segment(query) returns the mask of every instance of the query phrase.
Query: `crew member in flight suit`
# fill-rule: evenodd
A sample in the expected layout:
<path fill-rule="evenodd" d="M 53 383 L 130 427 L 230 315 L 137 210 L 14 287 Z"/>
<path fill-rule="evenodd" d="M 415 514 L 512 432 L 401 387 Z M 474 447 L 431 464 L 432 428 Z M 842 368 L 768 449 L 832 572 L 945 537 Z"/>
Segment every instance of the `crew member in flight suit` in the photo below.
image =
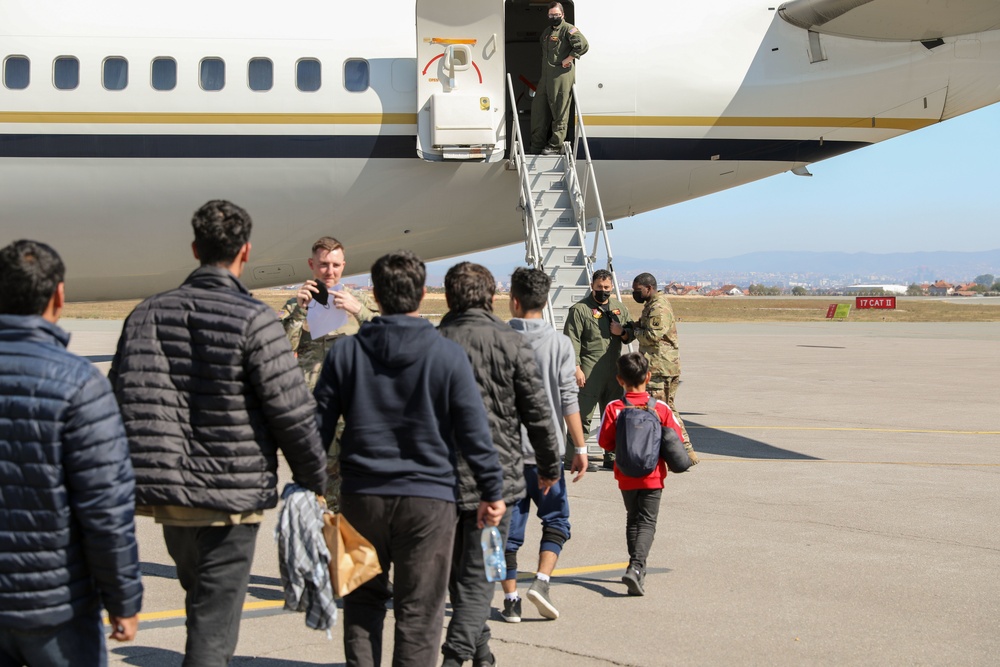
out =
<path fill-rule="evenodd" d="M 562 5 L 558 2 L 551 2 L 547 13 L 550 26 L 543 31 L 540 39 L 542 52 L 541 73 L 531 111 L 531 153 L 547 155 L 558 154 L 566 138 L 575 73 L 574 61 L 586 53 L 589 48 L 588 42 L 576 27 L 566 22 Z"/>
<path fill-rule="evenodd" d="M 616 362 L 621 355 L 622 335 L 631 320 L 629 312 L 623 304 L 612 296 L 614 288 L 611 273 L 603 268 L 594 272 L 591 284 L 591 293 L 581 301 L 573 305 L 568 312 L 563 332 L 572 342 L 576 359 L 576 378 L 579 389 L 578 399 L 583 429 L 585 437 L 589 435 L 594 408 L 599 405 L 601 416 L 608 404 L 622 396 L 622 389 L 617 380 Z M 605 452 L 604 465 L 605 469 L 613 469 L 613 453 Z M 568 448 L 564 463 L 567 470 L 572 466 L 572 448 Z"/>

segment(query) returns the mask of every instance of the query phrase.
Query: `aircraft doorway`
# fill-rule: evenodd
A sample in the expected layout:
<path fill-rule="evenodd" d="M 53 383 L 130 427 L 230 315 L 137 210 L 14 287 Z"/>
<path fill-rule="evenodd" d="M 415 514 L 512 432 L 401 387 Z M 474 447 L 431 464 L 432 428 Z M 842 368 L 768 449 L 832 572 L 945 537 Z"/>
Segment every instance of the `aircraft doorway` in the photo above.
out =
<path fill-rule="evenodd" d="M 542 57 L 540 43 L 541 34 L 547 26 L 548 0 L 505 0 L 506 69 L 513 82 L 514 99 L 510 100 L 510 107 L 513 111 L 508 119 L 508 123 L 519 122 L 526 152 L 530 147 L 532 93 L 540 78 Z M 566 21 L 575 25 L 575 7 L 573 2 L 562 1 Z M 575 102 L 571 105 L 567 141 L 573 143 L 575 136 Z M 508 128 L 508 158 L 513 138 L 513 128 Z"/>

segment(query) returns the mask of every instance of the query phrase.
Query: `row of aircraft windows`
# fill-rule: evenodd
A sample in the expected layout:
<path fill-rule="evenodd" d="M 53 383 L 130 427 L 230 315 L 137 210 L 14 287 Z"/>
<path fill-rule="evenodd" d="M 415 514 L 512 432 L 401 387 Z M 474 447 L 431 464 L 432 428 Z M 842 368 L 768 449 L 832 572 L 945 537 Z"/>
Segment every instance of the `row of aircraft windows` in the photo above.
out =
<path fill-rule="evenodd" d="M 5 58 L 3 65 L 3 85 L 12 90 L 26 89 L 30 82 L 30 60 L 25 56 L 11 55 Z M 199 84 L 204 91 L 221 91 L 226 85 L 226 62 L 219 57 L 206 57 L 199 62 Z M 53 59 L 53 86 L 59 90 L 73 90 L 79 86 L 80 62 L 75 56 L 62 56 Z M 113 91 L 123 90 L 129 85 L 129 62 L 124 57 L 106 57 L 102 65 L 102 84 L 105 89 Z M 177 61 L 169 57 L 158 57 L 151 60 L 150 83 L 153 89 L 160 91 L 172 91 L 177 85 Z M 314 92 L 320 89 L 322 81 L 322 67 L 319 60 L 312 58 L 302 58 L 295 63 L 295 80 L 297 89 L 304 92 Z M 270 58 L 251 58 L 247 64 L 247 86 L 254 91 L 268 91 L 272 89 L 274 66 Z M 352 92 L 363 92 L 369 88 L 370 76 L 368 61 L 361 59 L 349 59 L 344 62 L 343 79 L 345 88 Z"/>

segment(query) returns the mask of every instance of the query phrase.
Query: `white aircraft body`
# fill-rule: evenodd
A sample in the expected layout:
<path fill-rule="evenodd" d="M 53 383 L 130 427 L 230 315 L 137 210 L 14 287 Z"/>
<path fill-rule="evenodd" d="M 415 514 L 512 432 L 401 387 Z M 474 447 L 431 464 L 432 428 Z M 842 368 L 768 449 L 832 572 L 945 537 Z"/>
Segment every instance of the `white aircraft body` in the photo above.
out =
<path fill-rule="evenodd" d="M 192 268 L 190 216 L 207 199 L 227 198 L 248 209 L 254 221 L 252 258 L 243 278 L 251 288 L 293 283 L 309 277 L 304 259 L 316 237 L 333 234 L 346 245 L 350 270 L 363 273 L 378 255 L 405 247 L 430 260 L 522 241 L 516 172 L 508 167 L 513 109 L 527 131 L 528 87 L 540 74 L 539 34 L 546 24 L 547 3 L 534 0 L 395 0 L 353 4 L 315 0 L 171 0 L 160 4 L 130 0 L 6 0 L 0 4 L 0 242 L 28 237 L 54 244 L 67 262 L 69 299 L 86 300 L 138 297 L 178 285 Z M 567 18 L 587 36 L 591 50 L 577 64 L 578 99 L 607 217 L 614 220 L 730 188 L 916 130 L 1000 100 L 1000 3 L 995 0 L 794 0 L 781 5 L 755 0 L 637 0 L 564 2 Z M 515 82 L 515 100 L 507 95 L 506 74 Z"/>

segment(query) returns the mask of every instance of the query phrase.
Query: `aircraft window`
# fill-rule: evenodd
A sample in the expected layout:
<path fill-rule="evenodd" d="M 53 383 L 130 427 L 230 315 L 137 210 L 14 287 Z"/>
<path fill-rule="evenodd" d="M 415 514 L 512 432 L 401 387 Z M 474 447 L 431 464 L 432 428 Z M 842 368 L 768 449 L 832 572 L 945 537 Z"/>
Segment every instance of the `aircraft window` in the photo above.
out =
<path fill-rule="evenodd" d="M 126 88 L 128 84 L 128 61 L 121 57 L 110 57 L 105 59 L 103 67 L 103 85 L 108 90 L 122 90 Z"/>
<path fill-rule="evenodd" d="M 302 59 L 296 63 L 296 85 L 299 90 L 305 92 L 314 92 L 320 89 L 321 83 L 321 63 L 315 59 Z"/>
<path fill-rule="evenodd" d="M 219 58 L 204 58 L 200 64 L 200 84 L 203 90 L 210 91 L 219 91 L 225 86 L 225 64 L 223 60 Z"/>
<path fill-rule="evenodd" d="M 3 76 L 5 86 L 10 89 L 25 89 L 29 85 L 30 77 L 30 63 L 27 57 L 20 56 L 10 56 L 4 61 Z"/>
<path fill-rule="evenodd" d="M 77 88 L 79 84 L 79 62 L 77 58 L 73 57 L 59 57 L 55 59 L 53 69 L 53 78 L 54 86 L 60 90 L 71 90 Z"/>
<path fill-rule="evenodd" d="M 361 59 L 350 59 L 345 61 L 344 70 L 344 84 L 347 90 L 353 92 L 362 92 L 368 89 L 370 80 L 369 65 L 368 61 Z"/>
<path fill-rule="evenodd" d="M 153 59 L 151 67 L 151 84 L 154 89 L 160 91 L 167 91 L 172 90 L 176 87 L 177 77 L 177 66 L 176 62 L 173 58 L 165 57 L 158 57 Z"/>
<path fill-rule="evenodd" d="M 268 91 L 272 89 L 273 85 L 273 64 L 271 60 L 264 58 L 253 58 L 248 63 L 248 84 L 251 90 L 258 91 Z"/>

